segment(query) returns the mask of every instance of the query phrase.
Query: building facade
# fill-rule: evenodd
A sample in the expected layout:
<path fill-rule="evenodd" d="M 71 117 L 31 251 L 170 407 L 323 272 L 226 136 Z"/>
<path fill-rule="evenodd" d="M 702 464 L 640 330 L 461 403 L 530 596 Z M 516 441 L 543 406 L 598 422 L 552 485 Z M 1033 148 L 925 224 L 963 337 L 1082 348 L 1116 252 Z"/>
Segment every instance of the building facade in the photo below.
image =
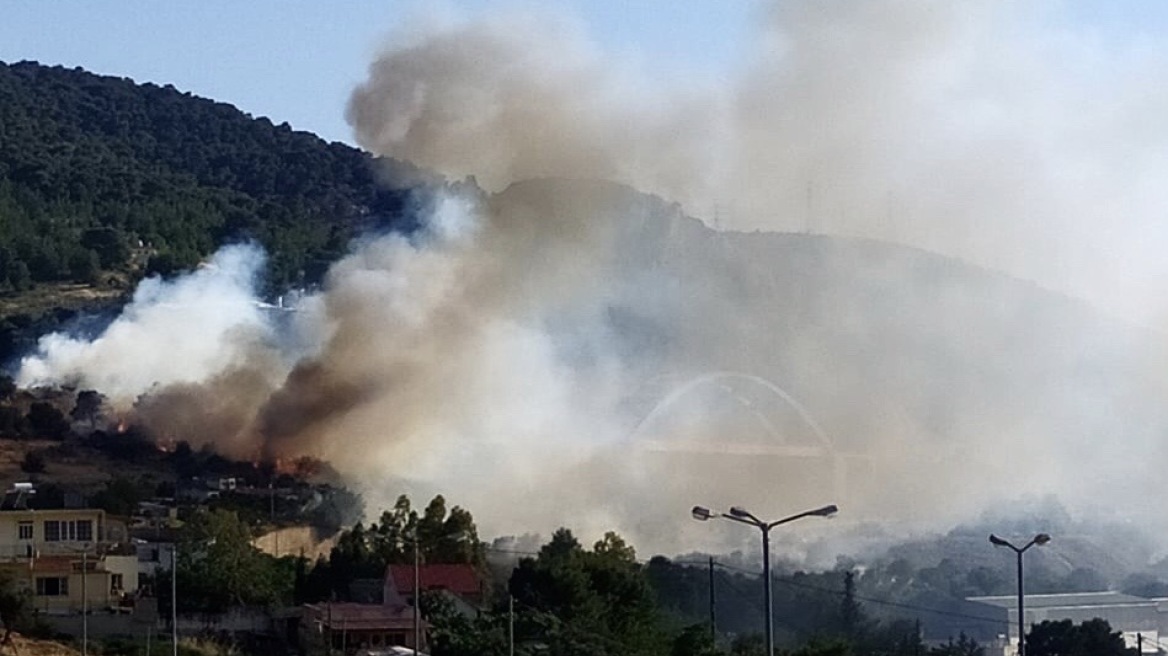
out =
<path fill-rule="evenodd" d="M 19 585 L 32 592 L 34 608 L 47 613 L 79 612 L 83 610 L 124 609 L 138 588 L 138 559 L 133 547 L 124 540 L 125 527 L 108 525 L 104 510 L 97 509 L 31 509 L 21 502 L 21 495 L 10 491 L 0 505 L 0 567 L 8 572 Z"/>
<path fill-rule="evenodd" d="M 1021 625 L 1029 632 L 1031 626 L 1046 621 L 1069 620 L 1076 624 L 1097 618 L 1106 620 L 1113 630 L 1122 633 L 1127 646 L 1134 648 L 1138 646 L 1146 653 L 1156 653 L 1164 647 L 1160 637 L 1168 631 L 1168 599 L 1139 597 L 1114 591 L 1050 594 L 1027 594 Z M 967 601 L 990 608 L 1006 610 L 1009 645 L 1005 652 L 1007 656 L 1017 653 L 1019 619 L 1016 595 L 971 597 Z"/>

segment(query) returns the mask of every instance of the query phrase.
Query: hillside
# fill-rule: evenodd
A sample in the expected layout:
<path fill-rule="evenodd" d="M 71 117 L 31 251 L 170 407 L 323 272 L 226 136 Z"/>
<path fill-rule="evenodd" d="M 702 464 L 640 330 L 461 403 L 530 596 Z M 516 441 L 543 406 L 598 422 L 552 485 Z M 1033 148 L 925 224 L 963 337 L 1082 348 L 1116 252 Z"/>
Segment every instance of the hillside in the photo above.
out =
<path fill-rule="evenodd" d="M 542 333 L 558 371 L 606 384 L 603 429 L 594 458 L 572 473 L 604 484 L 568 489 L 574 503 L 603 509 L 642 537 L 672 546 L 689 537 L 676 521 L 693 502 L 736 503 L 746 498 L 790 509 L 834 499 L 856 517 L 918 525 L 949 527 L 996 504 L 1057 495 L 1081 518 L 1121 508 L 1150 532 L 1162 532 L 1154 504 L 1168 411 L 1161 402 L 1168 380 L 1156 335 L 1100 314 L 1087 304 L 992 270 L 901 245 L 813 234 L 715 232 L 664 200 L 600 181 L 532 180 L 485 197 L 495 225 L 480 249 L 499 255 L 471 309 Z M 102 316 L 75 309 L 106 298 L 113 309 L 141 275 L 189 267 L 226 241 L 252 236 L 269 248 L 271 288 L 317 280 L 360 230 L 414 227 L 406 190 L 377 184 L 385 161 L 172 89 L 29 63 L 0 66 L 0 250 L 6 361 L 49 328 L 85 317 L 100 325 Z M 477 486 L 481 497 L 505 507 L 504 475 L 411 481 L 409 467 L 386 474 L 396 485 Z M 379 386 L 383 360 L 363 358 L 378 364 L 355 382 L 341 378 L 344 410 L 374 401 L 381 389 L 405 389 L 409 379 Z M 437 444 L 458 457 L 506 473 L 511 452 Z M 1113 582 L 1154 555 L 1140 546 L 1101 567 Z M 450 378 L 434 377 L 433 385 L 466 380 L 457 357 L 476 350 L 470 340 L 442 353 Z M 564 516 L 554 494 L 520 499 L 531 515 Z M 361 347 L 385 346 L 369 336 L 392 334 L 392 324 L 361 331 Z M 932 546 L 913 564 L 924 568 L 945 555 Z M 341 455 L 370 463 L 378 454 L 348 448 Z M 409 390 L 418 407 L 435 394 L 425 387 Z M 472 371 L 495 383 L 511 371 Z M 406 181 L 428 178 L 399 164 Z M 564 419 L 561 432 L 580 438 L 574 423 Z M 79 299 L 64 310 L 64 286 Z M 985 537 L 961 537 L 972 551 Z M 522 402 L 501 393 L 492 404 Z"/>
<path fill-rule="evenodd" d="M 530 298 L 562 277 L 588 281 L 587 302 L 545 316 L 560 340 L 581 352 L 617 356 L 638 383 L 622 408 L 629 437 L 729 445 L 740 450 L 785 441 L 788 447 L 820 448 L 795 406 L 819 425 L 837 462 L 835 473 L 811 462 L 779 459 L 659 456 L 668 462 L 634 474 L 653 481 L 640 495 L 758 498 L 760 481 L 789 508 L 834 494 L 863 516 L 891 513 L 910 522 L 975 514 L 1007 499 L 1060 497 L 1076 516 L 1108 516 L 1116 506 L 1157 532 L 1157 511 L 1140 500 L 1154 496 L 1158 474 L 1154 457 L 1168 424 L 1162 393 L 1168 386 L 1157 334 L 1102 314 L 1084 302 L 972 264 L 895 244 L 820 235 L 715 232 L 670 204 L 620 187 L 545 180 L 518 184 L 492 199 L 496 212 L 520 223 L 532 216 L 551 226 L 593 223 L 579 250 L 605 254 L 580 268 L 544 245 L 517 267 L 526 272 L 515 296 Z M 601 327 L 577 325 L 593 311 L 602 315 Z M 539 244 L 539 227 L 512 230 Z M 774 385 L 790 398 L 786 402 L 764 386 Z"/>
<path fill-rule="evenodd" d="M 402 209 L 408 193 L 379 183 L 392 163 L 378 161 L 359 150 L 245 114 L 230 105 L 192 96 L 176 89 L 30 62 L 0 64 L 0 280 L 1 360 L 10 359 L 13 350 L 26 345 L 25 328 L 30 321 L 51 329 L 62 319 L 42 316 L 54 307 L 86 308 L 119 298 L 143 275 L 190 268 L 225 241 L 256 239 L 271 253 L 266 282 L 274 290 L 315 282 L 359 230 L 408 227 Z M 408 166 L 397 164 L 397 171 L 419 177 Z"/>

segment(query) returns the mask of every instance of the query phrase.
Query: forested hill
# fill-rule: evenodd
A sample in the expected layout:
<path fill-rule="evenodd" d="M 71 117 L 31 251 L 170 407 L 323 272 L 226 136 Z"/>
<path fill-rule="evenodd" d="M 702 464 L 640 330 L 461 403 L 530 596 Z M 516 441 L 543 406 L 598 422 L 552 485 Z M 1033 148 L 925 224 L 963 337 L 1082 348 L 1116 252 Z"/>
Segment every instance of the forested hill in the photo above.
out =
<path fill-rule="evenodd" d="M 353 231 L 374 221 L 392 226 L 401 220 L 405 193 L 378 186 L 379 163 L 365 152 L 247 114 L 230 105 L 200 98 L 173 88 L 30 62 L 0 64 L 0 293 L 26 292 L 34 287 L 73 282 L 125 288 L 141 275 L 190 267 L 227 239 L 255 238 L 272 254 L 268 283 L 275 288 L 315 278 L 342 252 Z"/>

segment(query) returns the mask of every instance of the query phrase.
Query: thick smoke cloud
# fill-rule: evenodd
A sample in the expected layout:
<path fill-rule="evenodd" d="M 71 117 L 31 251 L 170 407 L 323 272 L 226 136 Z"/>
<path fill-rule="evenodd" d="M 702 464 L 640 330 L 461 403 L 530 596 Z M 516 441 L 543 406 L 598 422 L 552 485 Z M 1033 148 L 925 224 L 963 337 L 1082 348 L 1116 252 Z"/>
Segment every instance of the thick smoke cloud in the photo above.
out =
<path fill-rule="evenodd" d="M 95 341 L 57 333 L 41 338 L 37 354 L 23 360 L 17 383 L 25 387 L 64 383 L 102 391 L 105 395 L 125 403 L 149 389 L 184 383 L 199 383 L 242 362 L 260 360 L 272 335 L 255 298 L 255 281 L 266 259 L 262 251 L 253 245 L 226 246 L 196 272 L 170 283 L 154 277 L 142 282 L 120 316 Z"/>
<path fill-rule="evenodd" d="M 404 34 L 370 67 L 369 79 L 354 92 L 347 115 L 362 146 L 456 176 L 471 175 L 492 191 L 518 180 L 546 176 L 613 179 L 682 203 L 689 212 L 740 229 L 801 230 L 893 240 L 978 262 L 1096 302 L 1125 315 L 1148 321 L 1147 298 L 1161 292 L 1165 265 L 1157 253 L 1168 237 L 1158 216 L 1165 199 L 1160 181 L 1168 168 L 1164 123 L 1168 51 L 1149 39 L 1116 40 L 1059 12 L 1063 5 L 996 2 L 944 3 L 908 0 L 869 3 L 777 2 L 767 5 L 751 56 L 725 84 L 685 81 L 674 88 L 597 53 L 573 22 L 545 15 L 504 14 L 447 25 L 428 34 Z"/>
<path fill-rule="evenodd" d="M 22 383 L 71 382 L 103 390 L 167 439 L 210 440 L 237 455 L 314 455 L 328 460 L 379 506 L 405 490 L 417 498 L 440 492 L 472 509 L 487 535 L 548 530 L 565 523 L 590 536 L 614 527 L 644 550 L 712 547 L 722 533 L 686 520 L 690 504 L 742 504 L 771 515 L 838 500 L 853 517 L 942 528 L 1017 495 L 1057 494 L 1081 513 L 1140 507 L 1152 530 L 1163 508 L 1151 503 L 1168 417 L 1158 408 L 1167 384 L 1160 335 L 1101 317 L 1085 305 L 991 270 L 1006 271 L 1150 323 L 1158 320 L 1161 228 L 1155 220 L 1164 165 L 1161 81 L 1167 59 L 1154 45 L 1116 45 L 1039 9 L 1004 3 L 784 2 L 768 7 L 752 57 L 724 87 L 668 89 L 604 58 L 573 23 L 545 14 L 501 14 L 400 35 L 374 63 L 347 111 L 362 146 L 460 179 L 472 175 L 487 193 L 458 185 L 419 207 L 420 233 L 369 237 L 332 268 L 322 291 L 280 318 L 252 303 L 256 253 L 229 248 L 211 265 L 172 285 L 149 280 L 123 318 L 91 344 L 51 335 L 22 369 Z M 784 236 L 714 231 L 683 215 L 683 211 L 736 228 L 788 231 Z M 964 258 L 983 268 L 855 237 L 876 238 Z M 813 544 L 784 546 L 784 553 L 829 556 Z M 585 180 L 614 180 L 662 197 L 648 199 L 620 186 Z"/>

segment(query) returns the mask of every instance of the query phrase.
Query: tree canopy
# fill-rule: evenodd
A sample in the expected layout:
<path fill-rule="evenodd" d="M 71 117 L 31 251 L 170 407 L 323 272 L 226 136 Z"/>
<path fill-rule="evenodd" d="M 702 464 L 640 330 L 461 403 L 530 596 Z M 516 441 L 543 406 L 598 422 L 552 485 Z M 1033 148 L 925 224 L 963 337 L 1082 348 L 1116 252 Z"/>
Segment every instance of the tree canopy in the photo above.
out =
<path fill-rule="evenodd" d="M 1112 631 L 1108 621 L 1097 618 L 1076 625 L 1071 620 L 1047 621 L 1034 625 L 1026 638 L 1026 653 L 1030 656 L 1137 656 L 1135 649 L 1127 648 L 1121 633 L 1117 631 Z"/>
<path fill-rule="evenodd" d="M 139 277 L 153 273 L 166 275 L 191 268 L 227 241 L 256 240 L 270 253 L 266 282 L 272 292 L 319 281 L 328 265 L 346 251 L 350 238 L 367 229 L 411 231 L 406 183 L 382 184 L 395 171 L 407 171 L 411 185 L 423 177 L 406 164 L 373 158 L 368 153 L 247 114 L 231 106 L 158 85 L 32 62 L 0 63 L 0 292 L 22 294 L 39 285 L 73 283 L 126 290 Z M 17 317 L 6 317 L 0 328 L 0 356 L 10 356 L 12 334 L 23 332 Z"/>

